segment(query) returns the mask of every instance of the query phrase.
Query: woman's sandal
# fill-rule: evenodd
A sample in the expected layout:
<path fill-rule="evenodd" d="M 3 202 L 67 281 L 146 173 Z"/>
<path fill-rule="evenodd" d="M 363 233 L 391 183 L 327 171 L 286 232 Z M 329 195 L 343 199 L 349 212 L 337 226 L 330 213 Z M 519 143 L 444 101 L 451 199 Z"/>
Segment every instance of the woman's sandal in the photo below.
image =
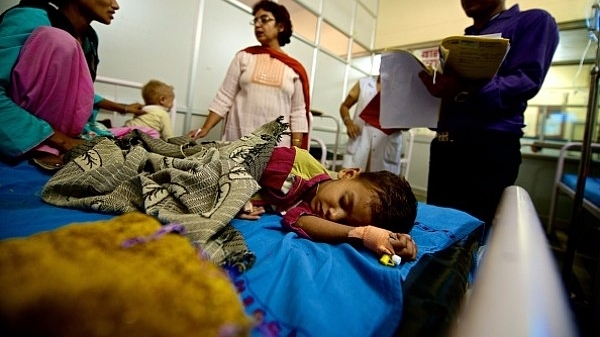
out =
<path fill-rule="evenodd" d="M 59 156 L 53 154 L 41 152 L 37 152 L 32 155 L 31 160 L 34 164 L 43 169 L 47 171 L 56 171 L 63 167 L 64 165 L 63 159 Z"/>

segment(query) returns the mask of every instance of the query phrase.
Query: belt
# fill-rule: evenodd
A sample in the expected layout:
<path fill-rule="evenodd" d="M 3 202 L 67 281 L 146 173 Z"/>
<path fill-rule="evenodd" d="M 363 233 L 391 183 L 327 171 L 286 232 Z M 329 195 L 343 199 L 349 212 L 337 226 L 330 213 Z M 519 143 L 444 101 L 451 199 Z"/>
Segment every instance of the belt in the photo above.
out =
<path fill-rule="evenodd" d="M 437 132 L 436 135 L 436 139 L 440 142 L 446 142 L 453 141 L 450 137 L 450 133 L 448 132 Z"/>
<path fill-rule="evenodd" d="M 505 141 L 518 140 L 522 137 L 520 135 L 513 133 L 494 130 L 483 130 L 479 131 L 436 131 L 436 137 L 437 141 L 442 142 L 452 142 L 458 140 L 478 140 L 485 141 L 487 140 L 492 141 L 496 140 Z"/>

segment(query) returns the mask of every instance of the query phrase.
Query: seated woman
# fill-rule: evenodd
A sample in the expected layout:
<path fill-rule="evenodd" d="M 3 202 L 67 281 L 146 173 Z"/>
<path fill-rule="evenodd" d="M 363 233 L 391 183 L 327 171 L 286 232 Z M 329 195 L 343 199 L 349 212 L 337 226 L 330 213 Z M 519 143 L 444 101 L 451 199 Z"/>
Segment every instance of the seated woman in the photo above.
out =
<path fill-rule="evenodd" d="M 0 127 L 0 156 L 3 160 L 12 159 L 32 158 L 39 164 L 47 168 L 62 166 L 62 155 L 80 143 L 97 135 L 113 135 L 110 131 L 95 121 L 99 109 L 107 109 L 124 113 L 140 114 L 142 105 L 138 103 L 126 105 L 113 102 L 94 94 L 93 84 L 98 63 L 98 36 L 90 24 L 94 21 L 109 25 L 119 7 L 116 1 L 52 0 L 56 8 L 43 0 L 22 0 L 19 4 L 7 10 L 0 18 Z"/>

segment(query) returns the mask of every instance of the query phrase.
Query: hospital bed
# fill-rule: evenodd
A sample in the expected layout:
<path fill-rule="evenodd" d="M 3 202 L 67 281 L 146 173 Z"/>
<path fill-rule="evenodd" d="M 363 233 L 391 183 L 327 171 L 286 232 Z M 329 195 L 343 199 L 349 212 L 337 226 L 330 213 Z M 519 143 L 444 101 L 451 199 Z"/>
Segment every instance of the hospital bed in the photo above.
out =
<path fill-rule="evenodd" d="M 404 261 L 398 266 L 385 266 L 368 250 L 346 244 L 327 244 L 310 241 L 284 230 L 281 225 L 281 217 L 275 214 L 267 214 L 258 221 L 233 219 L 230 224 L 241 233 L 255 260 L 247 270 L 239 271 L 203 260 L 223 271 L 237 299 L 231 306 L 239 305 L 252 323 L 249 334 L 258 336 L 446 336 L 457 319 L 460 309 L 477 307 L 476 312 L 489 313 L 486 303 L 475 304 L 482 282 L 476 273 L 483 243 L 483 224 L 477 219 L 457 210 L 419 203 L 416 224 L 411 234 L 419 248 L 416 261 Z M 55 206 L 42 201 L 41 194 L 52 175 L 27 162 L 0 162 L 0 211 L 3 221 L 0 227 L 0 257 L 10 243 L 29 243 L 45 235 L 52 235 L 90 225 L 103 229 L 97 231 L 110 234 L 109 224 L 127 215 Z M 61 309 L 74 303 L 47 303 L 42 307 L 36 302 L 17 311 L 0 297 L 0 331 L 20 317 L 30 323 L 29 314 L 36 311 L 46 318 L 37 325 L 41 329 L 58 315 Z M 524 198 L 506 197 L 500 209 L 516 210 L 519 228 L 538 224 L 532 208 L 523 208 Z M 115 270 L 108 273 L 107 280 L 116 291 L 103 293 L 107 302 L 117 301 L 122 294 L 116 292 L 125 277 Z M 66 276 L 56 284 L 48 285 L 42 277 L 31 279 L 28 285 L 43 289 L 51 285 L 49 293 L 74 280 Z M 210 311 L 225 314 L 226 307 L 212 304 L 199 306 L 194 312 Z M 124 325 L 120 313 L 99 311 L 116 320 L 108 322 L 116 329 Z M 137 88 L 140 84 L 98 78 L 106 84 Z M 142 301 L 140 314 L 165 314 Z M 5 286 L 5 291 L 17 295 L 25 291 L 24 284 Z M 165 291 L 161 296 L 168 296 L 179 302 L 188 300 L 177 293 Z M 81 322 L 61 321 L 64 329 L 82 326 Z M 483 259 L 483 265 L 493 269 L 494 253 Z M 0 280 L 13 275 L 8 268 L 0 268 Z M 475 280 L 472 299 L 465 306 L 466 291 L 473 286 Z M 127 327 L 134 330 L 147 328 L 127 321 Z M 510 218 L 502 217 L 496 221 L 512 223 Z M 195 295 L 203 297 L 206 290 L 198 289 Z M 511 242 L 505 233 L 498 241 Z M 39 261 L 26 261 L 33 269 Z M 539 245 L 529 247 L 536 251 L 545 249 Z M 94 332 L 86 331 L 86 336 L 95 336 Z M 467 311 L 461 317 L 474 315 Z M 196 249 L 189 241 L 186 246 Z M 179 312 L 179 316 L 186 316 L 186 312 Z M 526 251 L 529 245 L 521 245 Z M 176 305 L 173 310 L 182 310 Z M 52 334 L 60 332 L 47 330 Z M 151 213 L 148 218 L 155 220 Z"/>
<path fill-rule="evenodd" d="M 325 244 L 304 239 L 282 229 L 280 215 L 269 214 L 256 221 L 234 219 L 231 223 L 243 236 L 256 259 L 252 266 L 243 272 L 235 272 L 223 267 L 245 313 L 253 322 L 250 335 L 258 336 L 446 336 L 455 323 L 460 322 L 454 336 L 528 336 L 534 329 L 536 336 L 572 336 L 573 327 L 561 288 L 536 214 L 526 193 L 520 188 L 512 187 L 505 191 L 485 254 L 481 254 L 483 226 L 480 221 L 460 211 L 420 203 L 415 226 L 411 233 L 419 248 L 416 261 L 403 261 L 399 266 L 382 265 L 370 251 L 347 244 Z M 54 206 L 42 201 L 39 195 L 52 175 L 27 162 L 11 163 L 1 162 L 0 167 L 0 210 L 3 221 L 0 227 L 0 256 L 7 251 L 2 249 L 10 242 L 30 243 L 42 236 L 92 223 L 102 229 L 100 236 L 110 233 L 104 223 L 120 219 L 122 215 Z M 0 299 L 0 329 L 6 326 L 15 317 L 37 311 L 36 302 L 16 314 Z M 70 303 L 45 303 L 43 314 L 46 319 L 39 326 L 51 321 L 59 310 Z M 111 289 L 117 289 L 124 278 L 117 269 L 107 276 Z M 22 284 L 33 282 L 36 287 L 55 289 L 61 284 L 48 285 L 42 275 Z M 19 285 L 5 285 L 5 292 L 15 294 L 24 291 Z M 196 308 L 218 313 L 226 308 L 213 303 L 210 307 Z M 15 271 L 3 267 L 0 271 L 0 279 L 4 279 Z M 31 260 L 22 265 L 35 268 L 37 261 Z M 115 301 L 107 291 L 103 296 L 107 302 Z M 67 321 L 61 323 L 66 327 L 81 324 Z M 115 324 L 125 324 L 115 312 Z M 141 311 L 156 314 L 150 305 Z M 468 288 L 472 288 L 472 294 L 465 303 Z M 157 295 L 178 297 L 176 292 Z M 481 256 L 480 272 L 475 274 Z M 64 281 L 68 283 L 70 276 L 64 275 Z"/>
<path fill-rule="evenodd" d="M 374 255 L 365 249 L 344 244 L 333 245 L 308 241 L 282 229 L 280 216 L 271 213 L 256 221 L 234 219 L 231 223 L 243 236 L 256 259 L 249 269 L 240 273 L 221 266 L 246 316 L 252 318 L 251 336 L 445 336 L 456 321 L 461 308 L 467 309 L 460 317 L 466 321 L 475 313 L 490 313 L 489 301 L 477 299 L 483 296 L 478 289 L 490 284 L 496 289 L 497 285 L 481 276 L 475 277 L 483 243 L 483 223 L 460 211 L 420 203 L 415 227 L 411 233 L 419 248 L 417 259 L 394 267 L 382 265 Z M 120 214 L 53 206 L 41 200 L 41 192 L 52 175 L 26 162 L 0 162 L 0 211 L 3 221 L 0 227 L 0 248 L 6 247 L 8 242 L 28 242 L 42 235 L 49 235 L 88 224 L 96 224 L 100 228 L 108 227 L 108 223 L 120 220 Z M 507 192 L 513 196 L 504 198 L 500 209 L 513 211 L 518 221 L 506 216 L 499 218 L 498 228 L 504 228 L 507 224 L 521 228 L 536 227 L 535 210 L 522 206 L 528 203 L 518 189 Z M 18 316 L 27 318 L 28 310 L 38 310 L 49 319 L 37 323 L 42 329 L 66 303 L 53 303 L 42 310 L 34 305 L 23 312 L 14 310 L 0 298 L 0 330 Z M 114 99 L 119 100 L 119 88 L 139 89 L 142 84 L 100 77 L 97 82 L 115 86 Z M 490 255 L 483 259 L 484 270 L 501 265 L 493 261 L 500 259 L 490 246 Z M 108 279 L 116 290 L 123 281 L 123 276 L 116 272 Z M 457 331 L 459 336 L 476 336 L 482 334 L 461 332 L 471 324 L 461 324 Z M 534 246 L 520 245 L 521 250 L 543 251 L 544 247 L 538 243 Z M 25 289 L 18 286 L 5 288 L 6 292 L 18 294 Z M 197 309 L 220 312 L 226 309 L 211 305 Z M 42 276 L 33 280 L 35 286 L 47 287 Z M 105 295 L 108 302 L 122 295 L 116 291 Z M 511 242 L 512 237 L 505 232 L 499 242 Z M 337 126 L 334 153 L 338 152 L 339 126 Z M 7 277 L 9 268 L 0 268 L 0 278 Z M 77 322 L 65 321 L 64 328 L 78 326 Z M 176 300 L 187 301 L 176 293 L 167 293 Z M 530 297 L 506 297 L 518 300 L 533 301 Z M 472 286 L 473 295 L 467 303 L 465 297 Z M 156 313 L 159 309 L 148 307 L 141 311 Z M 544 308 L 525 307 L 542 313 Z M 564 303 L 558 301 L 558 310 L 564 309 Z M 65 286 L 73 280 L 65 276 Z M 26 261 L 35 268 L 37 261 Z M 198 289 L 198 296 L 205 295 Z M 176 118 L 173 110 L 170 118 Z M 112 322 L 118 327 L 120 321 Z M 551 272 L 550 279 L 556 279 Z"/>
<path fill-rule="evenodd" d="M 234 219 L 229 224 L 241 233 L 255 260 L 243 271 L 207 261 L 223 270 L 246 315 L 253 323 L 250 334 L 254 336 L 366 336 L 418 336 L 435 328 L 440 336 L 455 316 L 468 286 L 477 251 L 482 239 L 483 227 L 480 221 L 460 211 L 420 203 L 415 226 L 411 233 L 419 248 L 416 261 L 403 261 L 399 266 L 384 265 L 369 250 L 348 244 L 328 244 L 309 241 L 283 229 L 280 215 L 268 214 L 257 221 Z M 154 221 L 161 217 L 143 208 L 124 214 L 103 211 L 101 206 L 88 209 L 55 206 L 42 200 L 41 195 L 50 180 L 63 172 L 49 173 L 25 161 L 13 163 L 0 162 L 0 211 L 3 221 L 0 227 L 0 257 L 18 255 L 11 245 L 30 247 L 40 240 L 49 240 L 58 244 L 60 240 L 47 239 L 55 235 L 63 238 L 64 232 L 86 228 L 88 234 L 70 237 L 65 259 L 88 257 L 87 246 L 81 241 L 125 234 L 113 232 L 112 222 L 130 222 L 127 217 L 137 213 Z M 7 303 L 5 297 L 0 298 L 0 329 L 11 328 L 18 331 L 20 326 L 10 326 L 15 322 L 32 322 L 33 312 L 38 329 L 60 320 L 63 329 L 73 329 L 88 324 L 88 320 L 71 321 L 57 316 L 64 310 L 82 305 L 72 302 L 72 294 L 57 295 L 74 289 L 69 284 L 81 285 L 74 274 L 62 271 L 63 263 L 57 263 L 55 268 L 44 269 L 40 267 L 52 253 L 34 257 L 18 257 L 11 269 L 5 264 L 0 270 L 0 278 L 7 293 L 17 294 L 10 299 L 29 298 L 27 303 Z M 115 330 L 124 326 L 135 329 L 135 323 L 142 324 L 142 320 L 129 320 L 107 303 L 130 304 L 119 290 L 132 274 L 162 272 L 151 256 L 164 258 L 157 245 L 164 240 L 154 236 L 152 240 L 143 239 L 149 236 L 132 235 L 127 241 L 141 242 L 137 249 L 156 249 L 139 270 L 115 269 L 102 274 L 102 297 L 107 305 L 96 309 L 96 315 L 115 319 L 107 323 Z M 34 274 L 38 267 L 56 274 L 52 282 L 46 282 L 50 274 L 9 281 L 23 269 L 30 268 Z M 217 303 L 201 305 L 187 314 L 207 311 L 222 313 L 233 306 Z M 148 315 L 163 317 L 158 309 L 143 302 L 134 309 L 140 310 L 136 317 Z M 177 293 L 159 287 L 158 297 L 172 298 L 183 307 L 186 300 Z M 81 268 L 100 269 L 105 252 L 101 249 L 98 260 L 87 261 Z M 74 298 L 81 299 L 100 290 L 92 287 Z M 176 303 L 169 309 L 178 312 L 177 318 L 188 317 Z M 424 302 L 436 306 L 425 315 L 420 315 Z M 196 248 L 189 240 L 178 248 Z M 159 282 L 160 278 L 147 277 L 147 283 Z M 173 261 L 173 265 L 193 262 L 188 259 L 183 261 Z M 134 296 L 139 290 L 127 291 L 127 296 Z M 169 233 L 169 240 L 182 234 Z M 174 224 L 163 224 L 164 232 Z M 130 258 L 142 258 L 133 251 Z M 86 330 L 86 336 L 100 335 Z M 199 297 L 205 289 L 197 289 Z M 122 259 L 123 266 L 129 259 Z"/>
<path fill-rule="evenodd" d="M 547 225 L 547 234 L 553 233 L 558 206 L 559 197 L 563 195 L 568 197 L 574 199 L 577 186 L 578 174 L 574 171 L 568 170 L 566 166 L 570 153 L 574 152 L 579 153 L 582 147 L 582 142 L 568 142 L 562 146 L 559 153 L 553 185 Z M 590 214 L 597 218 L 600 218 L 600 177 L 598 176 L 597 169 L 589 171 L 588 176 L 585 181 L 582 205 Z M 593 143 L 590 145 L 593 152 L 598 152 L 600 149 L 600 143 Z"/>

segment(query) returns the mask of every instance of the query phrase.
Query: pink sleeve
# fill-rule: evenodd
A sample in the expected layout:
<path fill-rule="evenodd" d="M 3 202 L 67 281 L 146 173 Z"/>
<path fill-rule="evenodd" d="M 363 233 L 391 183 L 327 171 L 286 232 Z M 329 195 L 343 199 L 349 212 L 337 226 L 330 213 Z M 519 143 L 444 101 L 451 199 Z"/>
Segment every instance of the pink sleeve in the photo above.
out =
<path fill-rule="evenodd" d="M 311 237 L 302 229 L 297 227 L 296 224 L 299 218 L 303 215 L 315 215 L 311 211 L 307 203 L 306 202 L 302 202 L 286 212 L 283 216 L 282 222 L 285 228 L 295 232 L 300 236 L 304 238 L 311 239 Z"/>

